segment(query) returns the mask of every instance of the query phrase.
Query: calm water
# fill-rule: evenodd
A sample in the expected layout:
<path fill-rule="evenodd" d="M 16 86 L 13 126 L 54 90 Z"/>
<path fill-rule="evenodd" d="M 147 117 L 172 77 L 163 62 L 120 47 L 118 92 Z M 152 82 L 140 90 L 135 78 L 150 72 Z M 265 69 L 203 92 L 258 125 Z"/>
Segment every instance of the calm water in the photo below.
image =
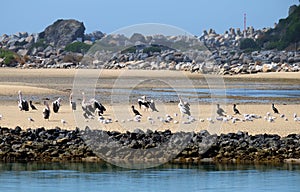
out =
<path fill-rule="evenodd" d="M 45 192 L 50 191 L 145 191 L 232 191 L 230 192 L 241 191 L 299 191 L 300 187 L 300 166 L 284 164 L 280 165 L 216 165 L 212 164 L 190 165 L 165 165 L 155 168 L 140 170 L 132 170 L 120 168 L 104 163 L 59 163 L 37 164 L 36 163 L 24 164 L 15 163 L 11 164 L 0 164 L 0 191 L 41 191 Z"/>

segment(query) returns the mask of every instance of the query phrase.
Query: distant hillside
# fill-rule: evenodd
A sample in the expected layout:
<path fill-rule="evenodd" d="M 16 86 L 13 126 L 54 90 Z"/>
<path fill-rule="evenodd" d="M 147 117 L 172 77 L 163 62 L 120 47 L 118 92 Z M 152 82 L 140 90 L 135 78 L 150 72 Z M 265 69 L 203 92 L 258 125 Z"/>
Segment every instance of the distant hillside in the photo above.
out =
<path fill-rule="evenodd" d="M 261 38 L 258 39 L 258 43 L 266 49 L 276 49 L 281 50 L 285 49 L 292 50 L 299 49 L 300 47 L 300 6 L 293 5 L 290 8 L 288 17 L 284 19 L 280 19 L 278 25 L 274 28 L 264 33 Z"/>

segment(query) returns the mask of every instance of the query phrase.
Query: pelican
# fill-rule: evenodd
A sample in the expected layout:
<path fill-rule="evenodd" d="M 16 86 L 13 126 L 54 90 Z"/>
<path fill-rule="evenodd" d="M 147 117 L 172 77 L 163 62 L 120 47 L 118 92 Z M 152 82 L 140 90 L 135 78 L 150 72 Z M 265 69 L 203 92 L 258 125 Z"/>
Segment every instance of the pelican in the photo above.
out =
<path fill-rule="evenodd" d="M 54 113 L 58 113 L 59 109 L 61 105 L 60 102 L 61 102 L 61 98 L 59 98 L 53 102 L 52 103 L 53 111 Z"/>
<path fill-rule="evenodd" d="M 45 108 L 43 110 L 43 115 L 44 119 L 45 119 L 49 120 L 50 114 L 50 110 L 49 105 L 47 101 L 44 101 Z"/>
<path fill-rule="evenodd" d="M 183 102 L 183 101 L 180 97 L 179 100 L 180 101 L 178 105 L 178 109 L 179 108 L 182 115 L 184 116 L 185 114 L 189 116 L 191 115 L 190 110 L 190 104 L 186 102 Z"/>
<path fill-rule="evenodd" d="M 29 111 L 29 106 L 27 101 L 23 99 L 23 96 L 21 91 L 19 89 L 18 93 L 19 97 L 18 106 L 21 111 L 24 110 L 25 111 Z"/>
<path fill-rule="evenodd" d="M 81 104 L 83 112 L 83 116 L 87 119 L 89 118 L 93 118 L 94 116 L 92 110 L 93 112 L 93 108 L 92 103 L 86 101 L 85 93 L 83 92 L 82 91 L 82 95 L 83 97 L 82 102 Z"/>
<path fill-rule="evenodd" d="M 73 101 L 73 94 L 71 91 L 69 98 L 70 105 L 72 110 L 75 111 L 76 109 L 76 103 L 77 102 Z"/>
<path fill-rule="evenodd" d="M 99 116 L 103 115 L 104 111 L 106 111 L 106 109 L 100 102 L 95 99 L 91 99 L 90 102 L 93 103 L 94 112 L 97 111 Z"/>
<path fill-rule="evenodd" d="M 142 105 L 146 110 L 148 110 L 150 106 L 150 102 L 148 102 L 145 95 L 143 96 L 142 97 L 138 99 L 139 108 L 141 109 Z"/>

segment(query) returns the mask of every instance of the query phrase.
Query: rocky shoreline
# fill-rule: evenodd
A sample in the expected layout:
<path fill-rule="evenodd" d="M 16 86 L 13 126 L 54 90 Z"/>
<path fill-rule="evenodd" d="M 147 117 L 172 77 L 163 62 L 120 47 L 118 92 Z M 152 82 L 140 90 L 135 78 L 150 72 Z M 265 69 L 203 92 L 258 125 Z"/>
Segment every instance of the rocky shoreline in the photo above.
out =
<path fill-rule="evenodd" d="M 0 67 L 35 68 L 85 68 L 108 69 L 132 69 L 155 70 L 170 70 L 185 71 L 226 75 L 260 73 L 259 72 L 300 72 L 300 54 L 299 49 L 286 51 L 268 50 L 262 49 L 258 51 L 254 50 L 246 51 L 240 49 L 241 40 L 246 39 L 251 39 L 255 41 L 266 32 L 271 29 L 255 30 L 252 26 L 243 32 L 239 29 L 235 29 L 231 28 L 223 34 L 218 34 L 213 30 L 204 31 L 202 35 L 193 37 L 189 36 L 171 36 L 155 35 L 145 36 L 136 32 L 130 37 L 118 34 L 113 34 L 107 35 L 99 31 L 88 34 L 84 34 L 85 28 L 84 23 L 74 20 L 58 20 L 40 33 L 30 34 L 26 32 L 20 32 L 10 35 L 3 34 L 0 38 Z M 74 50 L 72 52 L 66 48 L 71 44 Z"/>
<path fill-rule="evenodd" d="M 114 161 L 114 154 L 123 162 L 145 162 L 153 158 L 158 161 L 168 157 L 166 154 L 172 152 L 175 154 L 169 161 L 175 163 L 197 163 L 209 161 L 209 162 L 256 163 L 281 163 L 291 159 L 300 159 L 300 134 L 291 134 L 285 137 L 281 137 L 278 135 L 265 134 L 255 135 L 249 135 L 245 132 L 230 133 L 221 135 L 211 134 L 207 131 L 193 132 L 179 132 L 173 133 L 169 130 L 161 131 L 154 131 L 148 130 L 145 132 L 139 129 L 130 132 L 122 133 L 115 131 L 90 130 L 87 126 L 83 131 L 77 128 L 74 130 L 64 130 L 60 128 L 48 129 L 43 128 L 22 130 L 19 126 L 13 129 L 2 127 L 0 129 L 0 161 L 5 162 L 28 162 L 35 161 L 42 162 L 65 161 L 74 161 L 78 162 L 89 161 Z M 175 146 L 182 146 L 182 149 Z M 153 150 L 149 153 L 152 148 Z"/>

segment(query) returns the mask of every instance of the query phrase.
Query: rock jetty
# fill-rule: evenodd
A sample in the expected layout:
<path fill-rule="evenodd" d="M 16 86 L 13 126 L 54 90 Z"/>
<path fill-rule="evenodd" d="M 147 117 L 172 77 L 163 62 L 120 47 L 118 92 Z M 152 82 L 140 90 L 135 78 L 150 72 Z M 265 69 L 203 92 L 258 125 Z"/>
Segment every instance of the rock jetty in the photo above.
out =
<path fill-rule="evenodd" d="M 149 158 L 155 157 L 157 159 L 165 158 L 166 154 L 174 152 L 175 156 L 169 162 L 190 163 L 198 163 L 203 161 L 218 162 L 234 162 L 238 163 L 259 162 L 283 162 L 288 159 L 300 159 L 300 134 L 291 134 L 285 137 L 269 134 L 249 135 L 245 132 L 230 133 L 217 135 L 211 134 L 205 130 L 198 132 L 179 132 L 173 133 L 169 130 L 161 131 L 153 131 L 149 130 L 145 131 L 137 129 L 132 132 L 128 131 L 124 133 L 113 131 L 92 130 L 87 127 L 83 130 L 77 128 L 74 130 L 64 130 L 59 128 L 49 129 L 42 128 L 22 130 L 19 126 L 13 129 L 2 127 L 0 129 L 0 161 L 10 162 L 23 161 L 41 161 L 45 162 L 56 161 L 89 161 L 87 160 L 99 161 L 103 160 L 102 157 L 107 160 L 114 154 L 118 155 L 120 161 L 128 162 L 134 160 L 141 160 L 145 161 Z M 158 149 L 170 149 L 174 146 L 184 146 L 181 151 L 176 151 L 179 147 L 175 148 L 171 151 L 166 150 L 162 151 Z M 149 152 L 150 149 L 157 149 L 153 151 Z M 164 144 L 168 148 L 162 148 Z M 97 151 L 99 147 L 101 152 Z"/>

